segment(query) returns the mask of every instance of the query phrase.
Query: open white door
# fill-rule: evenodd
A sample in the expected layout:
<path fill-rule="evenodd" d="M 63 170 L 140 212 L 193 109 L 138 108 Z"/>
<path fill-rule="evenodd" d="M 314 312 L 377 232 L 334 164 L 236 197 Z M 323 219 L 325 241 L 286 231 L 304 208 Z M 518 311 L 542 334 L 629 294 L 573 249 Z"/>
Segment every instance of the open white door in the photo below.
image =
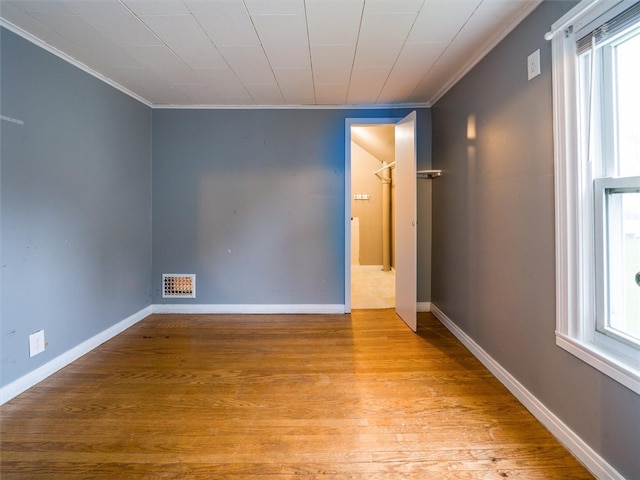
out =
<path fill-rule="evenodd" d="M 396 312 L 413 331 L 417 331 L 417 236 L 416 229 L 417 207 L 416 169 L 417 159 L 416 136 L 416 112 L 414 111 L 397 123 L 395 128 L 396 194 L 395 214 L 396 218 L 395 249 L 396 289 Z"/>

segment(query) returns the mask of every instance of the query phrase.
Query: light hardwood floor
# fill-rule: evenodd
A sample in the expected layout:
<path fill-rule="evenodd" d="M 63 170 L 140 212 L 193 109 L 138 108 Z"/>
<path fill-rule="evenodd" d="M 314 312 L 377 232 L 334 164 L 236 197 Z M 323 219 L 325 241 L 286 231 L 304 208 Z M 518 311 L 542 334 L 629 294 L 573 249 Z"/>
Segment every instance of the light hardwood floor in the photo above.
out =
<path fill-rule="evenodd" d="M 346 315 L 235 316 L 153 315 L 1 407 L 1 479 L 279 479 L 438 479 L 587 479 L 592 477 L 457 340 L 429 314 L 420 314 L 418 335 L 413 333 L 389 310 L 365 310 Z"/>

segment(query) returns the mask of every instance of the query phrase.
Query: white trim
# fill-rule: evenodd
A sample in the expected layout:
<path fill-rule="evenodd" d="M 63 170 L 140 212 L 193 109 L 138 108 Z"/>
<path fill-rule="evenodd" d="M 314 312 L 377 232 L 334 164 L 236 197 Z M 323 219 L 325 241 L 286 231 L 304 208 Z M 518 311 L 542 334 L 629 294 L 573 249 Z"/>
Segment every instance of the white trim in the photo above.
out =
<path fill-rule="evenodd" d="M 431 103 L 399 103 L 397 104 L 375 104 L 359 105 L 355 104 L 317 105 L 177 105 L 154 104 L 151 106 L 155 109 L 200 109 L 223 110 L 227 109 L 232 110 L 236 109 L 279 110 L 349 110 L 402 109 L 431 108 Z"/>
<path fill-rule="evenodd" d="M 485 351 L 470 337 L 440 310 L 436 305 L 432 304 L 431 309 L 432 313 L 507 389 L 589 470 L 597 479 L 625 480 L 623 476 L 599 454 L 585 442 L 514 377 Z"/>
<path fill-rule="evenodd" d="M 194 304 L 155 304 L 150 307 L 152 313 L 165 314 L 345 314 L 345 305 L 337 304 Z"/>
<path fill-rule="evenodd" d="M 69 350 L 36 369 L 19 378 L 0 389 L 0 406 L 73 362 L 79 358 L 137 323 L 152 313 L 151 307 L 145 307 L 145 308 Z"/>
<path fill-rule="evenodd" d="M 630 369 L 628 361 L 619 361 L 611 354 L 611 349 L 599 348 L 597 344 L 590 342 L 584 342 L 556 330 L 556 345 L 577 357 L 594 368 L 605 374 L 636 393 L 640 394 L 640 376 Z M 640 363 L 636 360 L 636 364 Z"/>
<path fill-rule="evenodd" d="M 442 97 L 454 86 L 510 33 L 543 1 L 541 0 L 534 0 L 526 3 L 525 6 L 517 17 L 491 39 L 478 54 L 470 59 L 436 94 L 426 102 L 430 105 L 434 105 Z"/>
<path fill-rule="evenodd" d="M 416 311 L 419 312 L 431 312 L 431 303 L 429 302 L 417 302 Z"/>
<path fill-rule="evenodd" d="M 140 102 L 149 107 L 153 107 L 152 103 L 98 72 L 65 53 L 46 43 L 26 31 L 2 18 L 0 18 L 0 26 L 6 28 L 10 31 L 41 48 L 96 78 L 109 85 L 119 91 Z"/>

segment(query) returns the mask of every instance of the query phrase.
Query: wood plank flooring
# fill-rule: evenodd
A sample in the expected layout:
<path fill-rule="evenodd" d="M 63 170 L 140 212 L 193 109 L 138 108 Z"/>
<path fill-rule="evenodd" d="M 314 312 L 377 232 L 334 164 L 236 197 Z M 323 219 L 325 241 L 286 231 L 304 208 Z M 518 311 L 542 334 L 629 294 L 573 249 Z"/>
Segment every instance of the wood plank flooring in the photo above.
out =
<path fill-rule="evenodd" d="M 420 314 L 418 335 L 413 333 L 389 310 L 361 310 L 348 315 L 153 315 L 1 407 L 1 479 L 24 479 L 340 479 L 373 480 L 382 479 L 586 479 L 593 478 L 456 339 L 429 314 Z"/>

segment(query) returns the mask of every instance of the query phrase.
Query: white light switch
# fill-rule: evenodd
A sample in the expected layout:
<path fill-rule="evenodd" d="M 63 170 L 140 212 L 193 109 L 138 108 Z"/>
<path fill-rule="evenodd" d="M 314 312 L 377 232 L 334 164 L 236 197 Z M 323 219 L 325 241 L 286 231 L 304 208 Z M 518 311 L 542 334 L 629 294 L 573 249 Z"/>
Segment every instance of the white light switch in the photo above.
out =
<path fill-rule="evenodd" d="M 527 61 L 528 80 L 530 80 L 537 76 L 541 74 L 540 65 L 540 51 L 539 49 L 528 56 Z"/>

